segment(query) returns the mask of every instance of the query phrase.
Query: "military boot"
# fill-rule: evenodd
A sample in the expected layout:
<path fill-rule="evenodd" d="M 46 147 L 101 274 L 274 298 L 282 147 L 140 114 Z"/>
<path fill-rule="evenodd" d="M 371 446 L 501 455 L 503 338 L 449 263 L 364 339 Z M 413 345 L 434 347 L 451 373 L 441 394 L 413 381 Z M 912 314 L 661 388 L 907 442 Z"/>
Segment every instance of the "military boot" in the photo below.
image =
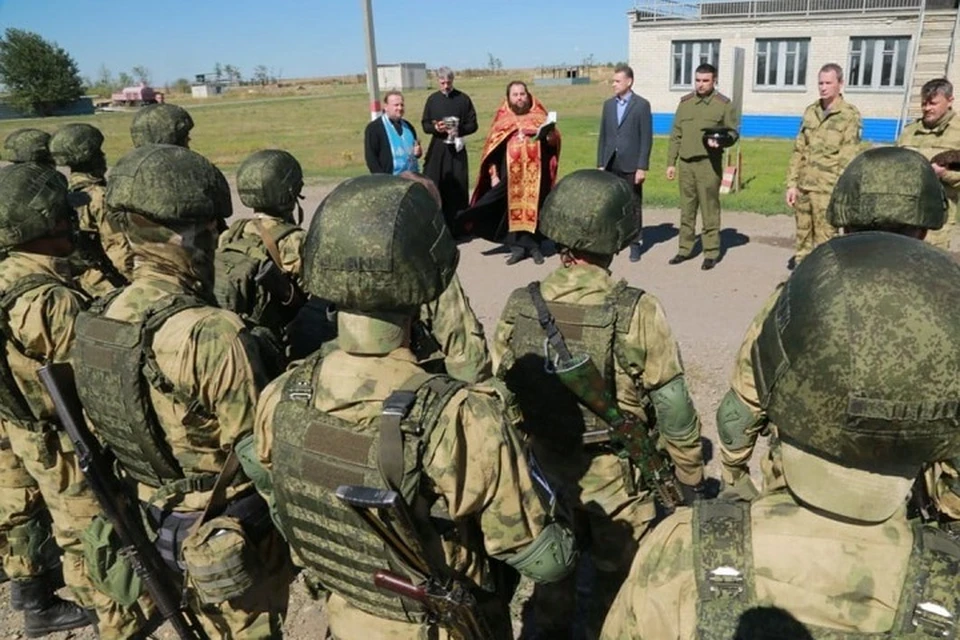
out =
<path fill-rule="evenodd" d="M 30 638 L 41 637 L 54 632 L 71 630 L 92 624 L 92 619 L 85 609 L 74 603 L 60 598 L 55 592 L 53 576 L 49 573 L 24 580 L 12 580 L 11 585 L 11 609 L 24 611 L 24 627 L 25 635 Z"/>

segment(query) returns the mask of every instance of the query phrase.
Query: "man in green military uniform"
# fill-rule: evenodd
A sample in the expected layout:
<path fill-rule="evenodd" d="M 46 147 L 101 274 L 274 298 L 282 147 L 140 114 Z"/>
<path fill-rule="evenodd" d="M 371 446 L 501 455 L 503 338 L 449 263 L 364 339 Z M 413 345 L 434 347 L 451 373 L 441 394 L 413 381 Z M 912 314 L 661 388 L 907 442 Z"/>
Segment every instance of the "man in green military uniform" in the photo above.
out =
<path fill-rule="evenodd" d="M 436 299 L 453 279 L 459 254 L 438 206 L 423 186 L 394 176 L 372 175 L 349 180 L 336 188 L 318 208 L 307 234 L 304 252 L 304 279 L 307 290 L 338 305 L 339 349 L 327 354 L 318 352 L 265 388 L 258 405 L 255 438 L 240 449 L 244 465 L 273 503 L 277 520 L 308 575 L 330 591 L 326 607 L 332 637 L 418 639 L 442 632 L 417 603 L 378 590 L 371 579 L 377 570 L 398 565 L 360 520 L 333 496 L 340 484 L 362 484 L 398 491 L 412 508 L 418 530 L 439 569 L 441 583 L 457 579 L 475 596 L 494 639 L 513 638 L 508 607 L 513 587 L 502 562 L 538 582 L 561 578 L 574 566 L 571 530 L 553 517 L 549 486 L 532 469 L 515 428 L 518 415 L 507 391 L 499 384 L 467 385 L 448 376 L 426 374 L 409 348 L 411 322 L 418 306 Z M 424 578 L 402 561 L 398 569 L 417 583 Z"/>
<path fill-rule="evenodd" d="M 715 90 L 717 71 L 713 65 L 704 62 L 695 69 L 695 91 L 682 97 L 675 113 L 668 151 L 666 176 L 669 181 L 676 177 L 678 157 L 680 174 L 681 215 L 678 252 L 669 262 L 677 265 L 691 258 L 696 237 L 696 222 L 698 207 L 702 216 L 702 243 L 704 258 L 701 268 L 706 271 L 714 268 L 721 257 L 720 237 L 721 215 L 719 191 L 723 168 L 723 154 L 721 144 L 715 138 L 705 138 L 703 129 L 723 127 L 729 131 L 729 145 L 737 139 L 737 115 L 730 99 Z"/>
<path fill-rule="evenodd" d="M 70 174 L 68 183 L 78 215 L 79 231 L 94 235 L 100 245 L 100 249 L 88 249 L 81 246 L 83 272 L 78 279 L 81 288 L 95 298 L 125 284 L 131 273 L 133 257 L 105 207 L 106 179 L 106 159 L 102 149 L 104 138 L 99 129 L 88 124 L 72 123 L 61 128 L 50 138 L 50 152 L 57 165 L 70 167 Z M 105 258 L 109 265 L 96 264 Z"/>
<path fill-rule="evenodd" d="M 827 211 L 827 222 L 849 234 L 861 231 L 886 231 L 923 239 L 927 233 L 942 228 L 945 219 L 946 199 L 933 170 L 921 154 L 904 149 L 887 147 L 868 150 L 850 162 L 838 181 Z M 761 463 L 764 479 L 764 492 L 782 486 L 782 470 L 779 464 L 775 426 L 769 424 L 761 405 L 755 380 L 752 356 L 757 338 L 783 287 L 782 282 L 767 300 L 748 328 L 737 356 L 729 390 L 721 402 L 716 414 L 724 482 L 742 495 L 750 496 L 757 492 L 750 479 L 749 463 L 758 435 L 771 435 L 771 452 Z"/>
<path fill-rule="evenodd" d="M 135 148 L 148 144 L 169 144 L 189 148 L 190 132 L 194 126 L 193 120 L 189 113 L 184 108 L 168 103 L 159 103 L 145 106 L 139 109 L 132 119 L 130 133 Z"/>
<path fill-rule="evenodd" d="M 98 436 L 110 447 L 137 490 L 146 518 L 158 535 L 158 549 L 172 572 L 183 573 L 185 602 L 196 612 L 211 638 L 277 638 L 286 611 L 291 575 L 286 546 L 270 521 L 268 509 L 244 474 L 231 472 L 230 453 L 236 440 L 252 431 L 256 400 L 268 373 L 259 344 L 239 316 L 212 305 L 214 251 L 222 221 L 231 214 L 230 190 L 222 173 L 200 155 L 173 145 L 144 145 L 123 156 L 113 168 L 106 196 L 107 206 L 119 216 L 121 228 L 135 256 L 132 284 L 102 299 L 78 320 L 73 358 L 79 396 Z"/>
<path fill-rule="evenodd" d="M 761 330 L 754 359 L 763 406 L 779 429 L 786 488 L 750 502 L 710 501 L 668 517 L 645 539 L 604 627 L 605 639 L 780 638 L 920 638 L 952 636 L 959 610 L 960 547 L 940 530 L 908 520 L 905 502 L 923 465 L 960 453 L 960 419 L 955 398 L 960 397 L 960 326 L 954 320 L 960 300 L 960 267 L 947 255 L 915 239 L 889 233 L 865 232 L 836 238 L 815 250 L 795 271 Z"/>
<path fill-rule="evenodd" d="M 592 169 L 577 171 L 561 180 L 544 204 L 540 229 L 559 246 L 561 265 L 535 287 L 572 352 L 585 352 L 601 372 L 604 381 L 622 411 L 636 418 L 646 438 L 652 421 L 656 419 L 656 438 L 676 464 L 675 474 L 688 501 L 705 490 L 699 419 L 688 392 L 678 347 L 657 297 L 612 279 L 609 268 L 614 255 L 634 241 L 640 231 L 630 185 L 610 172 Z M 604 617 L 642 537 L 657 514 L 654 497 L 657 487 L 646 484 L 637 469 L 608 445 L 583 445 L 583 433 L 607 427 L 546 369 L 557 365 L 544 355 L 546 336 L 531 287 L 513 291 L 498 322 L 493 347 L 498 376 L 516 393 L 537 458 L 547 473 L 559 479 L 571 499 L 580 538 L 593 541 L 589 549 L 597 575 L 590 588 L 591 602 L 584 604 L 586 637 L 597 637 Z M 564 582 L 536 588 L 533 606 L 538 634 L 544 638 L 569 636 L 573 622 L 576 581 L 572 578 Z"/>
<path fill-rule="evenodd" d="M 952 106 L 954 100 L 952 84 L 946 78 L 936 78 L 925 83 L 921 89 L 922 117 L 906 126 L 897 141 L 897 145 L 915 150 L 922 154 L 929 160 L 940 152 L 960 149 L 960 120 L 956 119 Z M 949 251 L 951 238 L 955 225 L 958 200 L 960 196 L 960 171 L 934 163 L 933 168 L 940 180 L 947 194 L 949 205 L 946 223 L 942 229 L 929 234 L 927 240 L 933 245 Z"/>
<path fill-rule="evenodd" d="M 30 512 L 48 505 L 57 542 L 64 551 L 63 578 L 81 605 L 97 612 L 101 638 L 131 638 L 145 620 L 138 607 L 123 607 L 98 591 L 82 545 L 83 532 L 101 508 L 85 481 L 72 447 L 57 425 L 51 401 L 37 380 L 37 370 L 46 363 L 66 361 L 74 338 L 76 315 L 89 304 L 89 298 L 72 284 L 71 264 L 73 213 L 68 204 L 66 183 L 54 169 L 31 163 L 21 163 L 0 169 L 0 293 L 4 350 L 0 410 L 9 450 L 32 482 L 18 470 L 15 478 L 4 473 L 4 483 L 19 484 L 21 493 L 28 497 L 25 513 L 4 513 L 12 553 L 27 559 L 18 570 L 12 570 L 14 608 L 25 609 L 25 628 L 28 637 L 87 625 L 89 620 L 82 609 L 55 597 L 57 573 L 33 560 L 44 555 L 43 548 L 51 543 L 42 515 Z M 15 460 L 6 454 L 2 457 L 10 464 Z"/>
<path fill-rule="evenodd" d="M 807 107 L 803 115 L 800 129 L 796 137 L 786 179 L 786 204 L 794 209 L 796 221 L 796 247 L 793 265 L 799 263 L 815 248 L 835 235 L 837 230 L 827 222 L 826 211 L 834 185 L 846 166 L 860 150 L 862 122 L 859 111 L 842 97 L 843 79 L 842 67 L 833 63 L 827 63 L 818 72 L 819 99 Z"/>

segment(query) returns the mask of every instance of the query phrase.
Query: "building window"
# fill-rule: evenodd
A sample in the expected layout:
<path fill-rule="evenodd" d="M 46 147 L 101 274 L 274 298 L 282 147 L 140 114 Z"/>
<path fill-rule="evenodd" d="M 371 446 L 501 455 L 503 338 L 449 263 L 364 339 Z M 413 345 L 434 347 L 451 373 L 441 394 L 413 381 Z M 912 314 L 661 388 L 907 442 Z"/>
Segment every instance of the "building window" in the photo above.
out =
<path fill-rule="evenodd" d="M 806 85 L 806 79 L 809 39 L 757 39 L 756 44 L 755 85 L 759 87 L 782 88 L 801 88 Z"/>
<path fill-rule="evenodd" d="M 694 83 L 694 76 L 696 67 L 704 63 L 708 63 L 718 68 L 720 40 L 704 40 L 702 41 L 673 41 L 672 46 L 673 50 L 671 84 L 671 88 L 692 88 Z"/>
<path fill-rule="evenodd" d="M 852 88 L 878 89 L 887 88 L 903 88 L 905 83 L 907 59 L 909 54 L 910 37 L 861 38 L 857 37 L 850 39 L 849 69 L 847 85 Z"/>

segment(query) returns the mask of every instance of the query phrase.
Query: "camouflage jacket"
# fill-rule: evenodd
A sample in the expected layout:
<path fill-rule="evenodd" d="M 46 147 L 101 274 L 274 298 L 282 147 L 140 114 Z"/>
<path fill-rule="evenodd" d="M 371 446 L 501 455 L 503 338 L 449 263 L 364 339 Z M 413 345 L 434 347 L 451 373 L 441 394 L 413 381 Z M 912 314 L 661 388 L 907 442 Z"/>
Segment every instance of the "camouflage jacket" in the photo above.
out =
<path fill-rule="evenodd" d="M 675 113 L 667 156 L 667 166 L 675 166 L 678 157 L 682 160 L 691 160 L 708 156 L 708 150 L 703 141 L 703 128 L 722 126 L 737 130 L 738 124 L 735 111 L 731 100 L 716 90 L 709 95 L 701 98 L 694 91 L 682 97 Z"/>
<path fill-rule="evenodd" d="M 89 200 L 77 207 L 79 228 L 83 231 L 92 231 L 97 233 L 107 257 L 124 277 L 131 279 L 133 264 L 133 256 L 128 243 L 113 216 L 109 216 L 105 202 L 106 186 L 105 179 L 81 172 L 72 172 L 69 177 L 69 187 L 72 192 L 82 192 Z M 94 267 L 87 267 L 77 280 L 84 291 L 95 297 L 102 295 L 114 289 L 100 270 Z"/>
<path fill-rule="evenodd" d="M 301 251 L 306 231 L 298 229 L 283 237 L 277 244 L 281 260 L 280 266 L 282 270 L 296 277 L 302 287 L 302 274 Z M 265 231 L 285 223 L 278 218 L 263 213 L 255 213 L 252 218 L 243 218 L 232 223 L 229 230 L 221 234 L 219 239 L 218 248 L 222 248 L 228 243 L 251 237 L 257 239 L 261 238 L 256 226 L 250 222 L 254 218 L 259 220 Z"/>
<path fill-rule="evenodd" d="M 829 112 L 824 112 L 819 100 L 808 106 L 804 112 L 799 131 L 795 139 L 786 179 L 787 188 L 798 188 L 806 192 L 829 193 L 846 166 L 860 151 L 862 121 L 858 109 L 839 96 Z"/>
<path fill-rule="evenodd" d="M 453 279 L 441 295 L 435 300 L 421 306 L 418 318 L 437 341 L 440 352 L 437 356 L 442 356 L 447 374 L 459 380 L 467 382 L 478 382 L 491 376 L 492 370 L 490 357 L 483 328 L 476 316 L 462 287 L 459 277 L 454 275 Z"/>
<path fill-rule="evenodd" d="M 74 328 L 77 314 L 88 306 L 89 298 L 72 285 L 72 269 L 68 260 L 29 253 L 13 251 L 0 264 L 0 290 L 8 290 L 14 283 L 28 276 L 42 274 L 51 277 L 51 283 L 39 286 L 22 295 L 8 311 L 8 323 L 11 331 L 6 348 L 6 354 L 13 374 L 20 389 L 38 420 L 54 419 L 56 415 L 52 403 L 37 377 L 37 370 L 46 363 L 66 362 L 75 337 Z"/>
<path fill-rule="evenodd" d="M 928 129 L 920 118 L 906 126 L 897 141 L 897 146 L 905 147 L 919 152 L 929 159 L 942 151 L 960 149 L 960 120 L 956 119 L 956 113 L 950 109 L 938 123 Z M 942 183 L 949 201 L 948 219 L 953 220 L 960 197 L 960 171 L 946 171 L 941 178 Z"/>
<path fill-rule="evenodd" d="M 645 420 L 644 411 L 647 392 L 660 387 L 684 374 L 679 347 L 668 324 L 663 308 L 655 296 L 646 292 L 639 300 L 622 345 L 628 368 L 622 368 L 619 360 L 615 363 L 614 380 L 617 401 L 621 409 Z M 605 268 L 582 264 L 569 267 L 560 267 L 545 278 L 540 285 L 544 300 L 586 305 L 601 305 L 618 284 Z M 662 437 L 663 443 L 676 464 L 676 476 L 684 483 L 695 484 L 703 478 L 702 450 L 700 446 L 698 425 L 696 442 L 674 442 Z M 493 356 L 498 370 L 523 354 L 513 354 L 511 347 L 511 337 L 517 311 L 508 307 L 503 311 L 497 327 L 493 345 Z M 619 475 L 619 468 L 616 460 L 610 460 L 611 472 Z M 616 458 L 616 456 L 598 456 L 602 458 Z"/>
<path fill-rule="evenodd" d="M 458 522 L 475 524 L 483 540 L 464 541 L 464 547 L 452 542 L 445 546 L 449 566 L 481 585 L 486 579 L 487 556 L 506 556 L 528 545 L 540 534 L 547 522 L 547 514 L 534 488 L 520 443 L 513 429 L 504 427 L 505 406 L 493 388 L 475 384 L 457 391 L 444 410 L 423 451 L 423 480 L 445 499 L 450 517 Z M 422 371 L 409 348 L 400 348 L 384 355 L 354 355 L 338 349 L 325 357 L 314 380 L 312 405 L 327 414 L 368 429 L 381 415 L 384 400 L 412 376 Z M 263 391 L 257 409 L 254 437 L 257 455 L 262 466 L 269 471 L 272 467 L 274 414 L 281 399 L 290 371 L 275 380 Z M 346 615 L 382 632 L 378 637 L 418 637 L 417 625 L 374 618 L 340 600 L 336 622 L 331 618 L 331 628 L 342 624 Z M 395 630 L 395 636 L 383 631 L 388 627 Z"/>
<path fill-rule="evenodd" d="M 754 587 L 758 602 L 784 609 L 801 623 L 821 626 L 847 632 L 882 632 L 891 629 L 908 569 L 914 535 L 903 508 L 886 521 L 876 524 L 850 523 L 832 519 L 800 506 L 786 490 L 762 497 L 751 505 L 752 549 Z M 609 612 L 601 636 L 606 639 L 635 639 L 667 640 L 696 638 L 698 591 L 696 575 L 692 509 L 681 509 L 658 525 L 642 543 L 628 576 Z M 959 576 L 954 591 L 960 588 Z"/>
<path fill-rule="evenodd" d="M 159 368 L 169 381 L 186 396 L 197 398 L 212 415 L 208 420 L 189 412 L 185 406 L 151 386 L 149 392 L 151 404 L 174 455 L 186 473 L 215 473 L 219 472 L 234 442 L 241 436 L 252 431 L 258 394 L 267 381 L 257 345 L 241 319 L 231 312 L 210 306 L 186 309 L 170 317 L 156 332 L 152 346 Z M 139 321 L 149 306 L 168 296 L 187 293 L 188 289 L 174 276 L 147 272 L 148 266 L 142 265 L 134 282 L 123 290 L 107 307 L 105 317 L 126 321 Z M 209 492 L 187 494 L 175 509 L 187 511 L 204 509 L 209 499 Z M 228 487 L 228 498 L 249 489 L 249 482 Z M 153 488 L 141 485 L 140 500 L 146 500 L 155 492 Z"/>

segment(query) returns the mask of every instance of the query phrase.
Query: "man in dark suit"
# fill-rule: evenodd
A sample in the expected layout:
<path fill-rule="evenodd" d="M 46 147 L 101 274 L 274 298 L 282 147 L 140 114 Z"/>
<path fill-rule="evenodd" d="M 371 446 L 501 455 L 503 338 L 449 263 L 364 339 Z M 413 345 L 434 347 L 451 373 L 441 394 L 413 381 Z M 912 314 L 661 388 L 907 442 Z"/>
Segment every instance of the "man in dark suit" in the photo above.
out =
<path fill-rule="evenodd" d="M 602 113 L 598 145 L 598 168 L 612 172 L 632 185 L 636 196 L 635 207 L 641 232 L 637 239 L 630 247 L 630 262 L 638 262 L 641 256 L 642 223 L 642 187 L 648 169 L 653 137 L 652 116 L 649 102 L 632 91 L 634 75 L 631 67 L 621 64 L 615 68 L 612 84 L 615 95 L 604 103 Z"/>

